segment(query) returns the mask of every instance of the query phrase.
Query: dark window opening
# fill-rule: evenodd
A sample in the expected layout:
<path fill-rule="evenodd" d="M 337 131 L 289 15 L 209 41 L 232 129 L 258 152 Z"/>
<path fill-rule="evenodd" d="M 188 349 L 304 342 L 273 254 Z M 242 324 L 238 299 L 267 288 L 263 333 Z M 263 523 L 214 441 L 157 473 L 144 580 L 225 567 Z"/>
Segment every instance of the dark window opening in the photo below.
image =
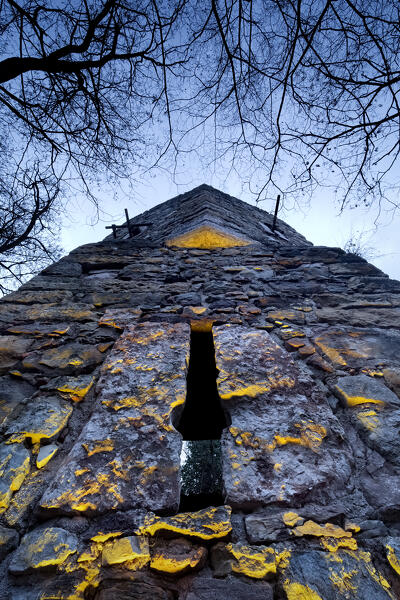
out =
<path fill-rule="evenodd" d="M 180 511 L 198 510 L 213 505 L 219 505 L 223 503 L 222 483 L 221 438 L 222 430 L 229 425 L 226 418 L 218 393 L 216 380 L 218 372 L 216 368 L 214 346 L 212 332 L 202 332 L 192 331 L 191 335 L 190 356 L 187 378 L 187 394 L 184 408 L 176 428 L 182 435 L 184 440 L 182 456 L 181 483 L 182 487 Z"/>

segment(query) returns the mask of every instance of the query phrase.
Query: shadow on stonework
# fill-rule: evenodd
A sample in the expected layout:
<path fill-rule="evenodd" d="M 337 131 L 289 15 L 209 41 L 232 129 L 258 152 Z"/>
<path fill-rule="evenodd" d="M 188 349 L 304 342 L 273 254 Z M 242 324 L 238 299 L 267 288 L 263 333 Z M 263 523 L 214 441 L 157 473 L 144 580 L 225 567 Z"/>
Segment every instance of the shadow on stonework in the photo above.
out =
<path fill-rule="evenodd" d="M 222 477 L 221 438 L 222 430 L 230 425 L 221 403 L 217 388 L 217 377 L 218 373 L 215 361 L 215 353 L 212 332 L 191 331 L 190 358 L 187 379 L 187 395 L 183 410 L 175 425 L 176 429 L 181 433 L 184 441 L 181 458 L 181 496 L 180 511 L 187 511 L 198 510 L 213 505 L 223 504 L 223 482 Z"/>

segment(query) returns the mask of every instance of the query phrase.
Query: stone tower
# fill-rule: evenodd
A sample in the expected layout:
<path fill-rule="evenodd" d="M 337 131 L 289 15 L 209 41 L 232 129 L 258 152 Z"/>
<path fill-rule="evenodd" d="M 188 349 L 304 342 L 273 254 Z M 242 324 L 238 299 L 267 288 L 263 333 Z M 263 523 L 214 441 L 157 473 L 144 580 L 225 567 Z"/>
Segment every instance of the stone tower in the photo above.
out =
<path fill-rule="evenodd" d="M 0 410 L 3 440 L 0 446 L 0 598 L 16 600 L 220 600 L 394 600 L 400 597 L 400 285 L 361 258 L 336 248 L 315 247 L 281 220 L 273 232 L 271 215 L 205 185 L 164 203 L 131 220 L 129 229 L 119 228 L 102 242 L 82 246 L 1 301 Z"/>

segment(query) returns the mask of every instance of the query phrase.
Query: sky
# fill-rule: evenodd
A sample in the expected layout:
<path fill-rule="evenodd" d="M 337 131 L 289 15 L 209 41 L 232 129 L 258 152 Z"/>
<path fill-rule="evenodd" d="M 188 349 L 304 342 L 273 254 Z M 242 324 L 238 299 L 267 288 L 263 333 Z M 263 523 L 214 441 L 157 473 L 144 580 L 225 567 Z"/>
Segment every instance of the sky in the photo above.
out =
<path fill-rule="evenodd" d="M 309 206 L 283 207 L 279 214 L 280 218 L 290 225 L 314 244 L 335 247 L 343 247 L 350 238 L 359 240 L 366 254 L 366 259 L 394 279 L 400 279 L 400 210 L 394 215 L 383 208 L 378 215 L 377 206 L 367 210 L 359 208 L 346 210 L 342 213 L 327 189 L 322 188 L 316 191 Z M 70 215 L 65 223 L 61 232 L 61 243 L 66 253 L 83 244 L 100 241 L 110 233 L 104 226 L 114 223 L 119 224 L 124 221 L 124 208 L 128 209 L 131 218 L 172 197 L 190 190 L 203 183 L 208 184 L 249 203 L 255 205 L 255 201 L 247 191 L 242 189 L 241 182 L 234 175 L 222 181 L 216 173 L 194 172 L 188 170 L 181 178 L 180 184 L 175 183 L 170 175 L 165 173 L 138 183 L 133 194 L 118 201 L 107 195 L 102 198 L 101 205 L 104 213 L 99 221 L 95 223 L 93 207 L 84 199 L 76 198 L 68 207 Z M 258 203 L 259 208 L 274 213 L 275 200 L 271 199 Z"/>

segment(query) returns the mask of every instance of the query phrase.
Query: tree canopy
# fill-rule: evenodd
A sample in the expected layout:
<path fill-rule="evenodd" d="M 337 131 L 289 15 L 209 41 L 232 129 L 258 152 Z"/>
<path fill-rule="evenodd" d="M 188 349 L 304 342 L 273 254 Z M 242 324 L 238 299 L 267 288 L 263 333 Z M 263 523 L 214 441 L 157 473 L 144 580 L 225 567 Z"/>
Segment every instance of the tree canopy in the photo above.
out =
<path fill-rule="evenodd" d="M 300 197 L 311 193 L 320 185 L 331 185 L 337 192 L 343 205 L 379 203 L 384 198 L 394 202 L 388 191 L 398 187 L 399 158 L 400 6 L 397 0 L 208 0 L 201 3 L 190 0 L 61 0 L 56 3 L 45 0 L 0 0 L 0 108 L 2 164 L 0 172 L 0 247 L 3 268 L 11 268 L 17 248 L 53 256 L 45 236 L 56 228 L 59 213 L 70 195 L 84 192 L 96 203 L 96 186 L 139 175 L 142 170 L 157 166 L 173 171 L 195 154 L 201 161 L 234 169 L 260 200 L 278 193 Z"/>

